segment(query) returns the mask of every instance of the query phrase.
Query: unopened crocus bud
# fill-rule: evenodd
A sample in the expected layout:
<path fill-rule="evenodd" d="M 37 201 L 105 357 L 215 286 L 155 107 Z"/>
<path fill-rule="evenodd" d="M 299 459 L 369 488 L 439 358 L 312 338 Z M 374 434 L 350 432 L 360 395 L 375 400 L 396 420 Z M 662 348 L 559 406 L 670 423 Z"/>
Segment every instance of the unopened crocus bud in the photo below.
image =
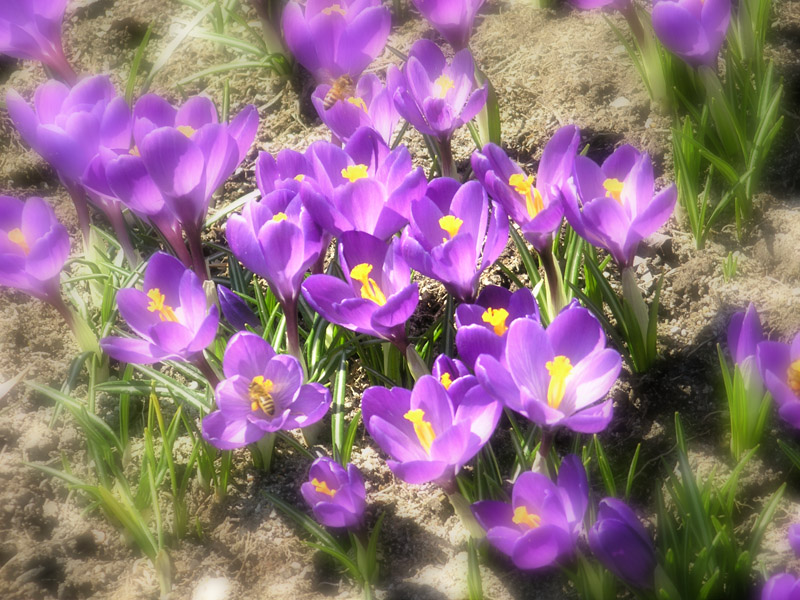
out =
<path fill-rule="evenodd" d="M 308 481 L 302 484 L 301 493 L 312 509 L 317 520 L 323 525 L 334 528 L 357 529 L 362 524 L 366 505 L 366 491 L 361 473 L 354 465 L 348 464 L 346 469 L 336 462 L 325 456 L 315 460 L 310 469 Z"/>
<path fill-rule="evenodd" d="M 660 0 L 654 4 L 652 11 L 652 26 L 659 40 L 672 52 L 692 66 L 714 66 L 721 47 L 725 39 L 731 15 L 731 0 Z"/>
<path fill-rule="evenodd" d="M 261 326 L 261 322 L 258 318 L 248 306 L 244 300 L 226 286 L 218 284 L 217 288 L 220 308 L 224 317 L 232 327 L 238 330 L 245 330 L 247 325 L 255 329 Z"/>
<path fill-rule="evenodd" d="M 652 588 L 656 562 L 653 544 L 648 534 L 631 508 L 623 502 L 614 498 L 605 498 L 599 504 L 597 520 L 587 534 L 590 547 L 595 556 L 613 573 L 627 582 L 639 588 Z"/>

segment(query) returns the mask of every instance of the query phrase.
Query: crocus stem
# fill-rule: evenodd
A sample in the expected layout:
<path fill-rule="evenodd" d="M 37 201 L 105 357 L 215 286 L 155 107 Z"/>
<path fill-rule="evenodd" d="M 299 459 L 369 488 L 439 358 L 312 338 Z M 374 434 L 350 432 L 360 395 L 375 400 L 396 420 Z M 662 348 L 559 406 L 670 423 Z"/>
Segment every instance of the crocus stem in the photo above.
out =
<path fill-rule="evenodd" d="M 276 437 L 276 433 L 268 433 L 250 447 L 255 446 L 255 453 L 260 457 L 260 468 L 266 472 L 270 472 L 271 468 Z"/>
<path fill-rule="evenodd" d="M 453 357 L 455 348 L 455 327 L 454 323 L 455 301 L 452 294 L 448 293 L 446 303 L 443 328 L 444 338 L 444 353 L 448 356 Z"/>
<path fill-rule="evenodd" d="M 426 364 L 417 352 L 413 345 L 409 345 L 406 349 L 405 355 L 409 371 L 414 379 L 415 381 L 426 375 L 430 375 L 431 373 Z"/>
<path fill-rule="evenodd" d="M 106 214 L 115 233 L 125 256 L 132 268 L 135 269 L 140 262 L 140 257 L 133 247 L 120 205 L 116 204 L 108 208 Z"/>
<path fill-rule="evenodd" d="M 220 383 L 219 377 L 202 353 L 200 353 L 194 362 L 195 366 L 199 369 L 211 387 L 214 388 Z"/>
<path fill-rule="evenodd" d="M 83 237 L 85 254 L 89 255 L 91 246 L 90 243 L 90 226 L 91 224 L 88 205 L 85 194 L 81 188 L 73 184 L 65 184 L 75 207 L 79 224 Z"/>
<path fill-rule="evenodd" d="M 439 158 L 442 176 L 457 179 L 457 169 L 453 157 L 450 137 L 446 138 L 439 138 L 437 141 L 437 145 L 439 152 Z"/>
<path fill-rule="evenodd" d="M 356 563 L 363 579 L 363 596 L 364 600 L 372 600 L 373 596 L 372 589 L 372 583 L 374 578 L 375 568 L 373 561 L 368 552 L 369 544 L 369 540 L 363 527 L 357 532 L 351 532 L 350 536 L 352 546 L 354 546 L 356 551 Z"/>
<path fill-rule="evenodd" d="M 185 228 L 186 236 L 188 240 L 193 266 L 193 270 L 201 280 L 206 280 L 210 279 L 209 274 L 208 267 L 204 256 L 200 231 L 197 227 Z"/>
<path fill-rule="evenodd" d="M 192 258 L 184 242 L 181 233 L 177 232 L 167 225 L 162 225 L 154 221 L 153 224 L 158 230 L 177 257 L 188 269 L 193 267 Z"/>
<path fill-rule="evenodd" d="M 636 280 L 632 267 L 624 267 L 622 274 L 622 281 L 623 297 L 632 309 L 641 333 L 642 340 L 646 345 L 648 336 L 649 320 L 648 309 Z"/>
<path fill-rule="evenodd" d="M 471 537 L 477 539 L 481 539 L 485 537 L 485 532 L 475 518 L 470 508 L 470 505 L 461 493 L 458 491 L 449 492 L 445 489 L 451 504 Z"/>
<path fill-rule="evenodd" d="M 74 86 L 77 81 L 77 74 L 69 63 L 60 48 L 58 51 L 50 55 L 46 65 L 53 73 L 57 78 L 71 87 Z"/>
<path fill-rule="evenodd" d="M 305 375 L 307 375 L 307 368 L 303 354 L 299 334 L 298 314 L 297 299 L 281 304 L 284 312 L 286 327 L 287 352 L 301 363 Z"/>
<path fill-rule="evenodd" d="M 563 278 L 550 244 L 540 254 L 541 262 L 544 269 L 546 283 L 548 287 L 549 311 L 549 318 L 552 320 L 566 305 L 566 300 L 564 290 Z"/>
<path fill-rule="evenodd" d="M 621 13 L 625 19 L 638 46 L 643 49 L 645 44 L 647 43 L 643 26 L 642 25 L 636 12 L 636 8 L 633 2 L 626 3 L 626 6 L 620 10 Z"/>
<path fill-rule="evenodd" d="M 552 431 L 548 429 L 542 429 L 542 436 L 540 441 L 539 450 L 533 464 L 532 471 L 543 474 L 548 477 L 550 477 L 552 471 L 550 463 L 550 451 L 554 439 L 554 435 Z"/>

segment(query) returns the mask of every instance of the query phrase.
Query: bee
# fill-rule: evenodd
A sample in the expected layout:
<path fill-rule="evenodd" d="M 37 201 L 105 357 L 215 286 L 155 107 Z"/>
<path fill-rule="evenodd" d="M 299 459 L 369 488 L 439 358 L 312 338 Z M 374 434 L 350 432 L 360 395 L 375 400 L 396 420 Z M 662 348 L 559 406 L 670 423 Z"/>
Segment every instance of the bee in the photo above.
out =
<path fill-rule="evenodd" d="M 275 403 L 271 393 L 268 390 L 264 383 L 254 380 L 248 385 L 248 393 L 252 406 L 252 410 L 256 410 L 256 408 L 260 408 L 266 415 L 270 417 L 274 416 L 275 410 Z"/>
<path fill-rule="evenodd" d="M 352 79 L 349 75 L 346 74 L 333 81 L 330 89 L 325 96 L 323 103 L 323 107 L 327 110 L 331 108 L 336 102 L 353 96 L 355 92 L 355 85 Z"/>

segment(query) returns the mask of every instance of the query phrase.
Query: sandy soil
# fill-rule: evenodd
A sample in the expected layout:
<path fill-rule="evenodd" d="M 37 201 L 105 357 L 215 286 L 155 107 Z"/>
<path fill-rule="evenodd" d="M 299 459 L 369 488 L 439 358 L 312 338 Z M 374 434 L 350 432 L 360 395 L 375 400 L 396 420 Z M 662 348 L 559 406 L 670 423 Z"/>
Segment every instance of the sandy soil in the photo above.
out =
<path fill-rule="evenodd" d="M 616 418 L 603 438 L 612 457 L 628 457 L 639 440 L 646 440 L 635 491 L 640 508 L 648 507 L 673 441 L 670 422 L 676 409 L 685 414 L 697 466 L 728 463 L 715 345 L 723 339 L 729 315 L 754 301 L 772 337 L 786 339 L 800 329 L 800 210 L 796 197 L 800 174 L 800 5 L 797 1 L 778 1 L 770 48 L 786 81 L 786 124 L 758 208 L 757 225 L 742 245 L 728 229 L 717 232 L 705 250 L 698 252 L 676 218 L 665 229 L 672 240 L 638 266 L 646 288 L 665 275 L 660 329 L 663 360 L 644 377 L 625 373 L 614 389 Z M 670 169 L 668 120 L 654 111 L 622 47 L 599 15 L 576 13 L 565 8 L 537 12 L 521 2 L 491 2 L 479 24 L 473 42 L 474 53 L 500 93 L 505 144 L 522 163 L 535 163 L 547 139 L 560 124 L 577 123 L 598 157 L 625 141 L 650 151 L 661 174 Z M 86 499 L 23 464 L 27 460 L 59 466 L 63 453 L 78 471 L 86 461 L 83 440 L 67 415 L 52 422 L 53 404 L 20 384 L 0 401 L 0 589 L 5 599 L 154 598 L 159 592 L 152 566 L 97 512 L 88 510 Z M 297 490 L 306 473 L 308 461 L 280 447 L 275 472 L 267 476 L 253 470 L 241 453 L 227 500 L 219 504 L 193 489 L 190 500 L 203 534 L 193 534 L 172 551 L 175 599 L 196 598 L 208 578 L 225 578 L 234 599 L 357 597 L 357 592 L 325 559 L 304 544 L 295 528 L 263 498 L 265 490 L 302 505 Z M 387 512 L 380 548 L 383 567 L 379 595 L 386 599 L 459 599 L 465 597 L 466 536 L 445 497 L 433 486 L 412 487 L 394 479 L 371 440 L 361 432 L 352 458 L 366 476 L 371 520 Z M 155 24 L 147 58 L 150 63 L 194 14 L 175 0 L 73 0 L 64 29 L 68 56 L 82 73 L 107 72 L 122 87 L 135 49 L 151 21 Z M 285 147 L 301 148 L 327 135 L 308 102 L 308 77 L 282 82 L 265 71 L 247 70 L 230 76 L 232 112 L 251 101 L 259 107 L 261 122 L 257 141 L 246 163 L 225 187 L 224 202 L 254 189 L 253 162 L 258 149 L 276 152 Z M 18 294 L 0 290 L 0 382 L 28 368 L 25 378 L 59 388 L 77 348 L 55 312 Z M 0 192 L 47 197 L 79 243 L 71 205 L 50 169 L 18 139 L 4 111 L 0 112 Z M 233 59 L 233 55 L 208 42 L 189 37 L 155 80 L 151 89 L 175 100 L 198 92 L 221 98 L 222 78 L 200 80 L 176 90 L 174 83 L 194 71 Z M 571 598 L 561 578 L 551 574 L 523 575 L 495 554 L 483 571 L 485 596 L 492 599 Z M 742 489 L 749 504 L 756 507 L 790 471 L 773 439 L 788 432 L 775 420 L 761 456 L 771 460 L 753 467 Z M 800 516 L 800 488 L 792 482 L 762 556 L 771 569 L 787 562 L 785 527 Z M 36 65 L 5 60 L 0 63 L 0 92 L 12 87 L 29 96 L 45 75 Z M 413 18 L 401 24 L 389 44 L 405 51 L 415 39 L 435 35 Z M 424 319 L 440 310 L 441 288 L 428 284 L 422 300 Z M 721 266 L 729 251 L 739 251 L 738 275 L 725 283 Z M 471 150 L 468 136 L 461 131 L 454 154 L 464 166 Z M 355 376 L 348 394 L 355 403 L 364 384 Z M 388 50 L 372 67 L 379 71 L 396 58 Z M 420 138 L 406 139 L 421 161 L 425 160 Z M 509 284 L 498 269 L 486 275 L 489 281 Z M 520 260 L 507 253 L 508 267 L 521 272 Z"/>

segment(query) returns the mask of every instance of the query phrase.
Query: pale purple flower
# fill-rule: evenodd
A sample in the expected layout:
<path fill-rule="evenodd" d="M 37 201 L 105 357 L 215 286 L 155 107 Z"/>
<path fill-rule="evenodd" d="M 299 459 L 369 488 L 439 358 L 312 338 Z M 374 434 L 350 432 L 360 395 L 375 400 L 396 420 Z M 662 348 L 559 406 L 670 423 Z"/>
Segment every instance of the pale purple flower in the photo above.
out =
<path fill-rule="evenodd" d="M 756 352 L 759 370 L 763 381 L 767 389 L 771 394 L 778 408 L 779 415 L 789 424 L 796 429 L 800 429 L 800 332 L 790 344 L 767 341 L 759 343 Z"/>
<path fill-rule="evenodd" d="M 448 42 L 457 51 L 466 48 L 472 32 L 474 20 L 479 10 L 483 4 L 485 0 L 412 0 L 415 6 L 425 18 Z"/>
<path fill-rule="evenodd" d="M 336 462 L 326 457 L 320 457 L 313 462 L 309 472 L 309 480 L 301 485 L 301 494 L 312 509 L 317 520 L 325 526 L 336 528 L 357 529 L 363 524 L 364 512 L 366 508 L 366 491 L 362 475 L 353 464 L 348 463 L 346 469 Z"/>
<path fill-rule="evenodd" d="M 715 66 L 718 54 L 726 36 L 731 15 L 731 0 L 659 0 L 654 3 L 651 16 L 653 29 L 662 44 L 692 66 Z"/>

